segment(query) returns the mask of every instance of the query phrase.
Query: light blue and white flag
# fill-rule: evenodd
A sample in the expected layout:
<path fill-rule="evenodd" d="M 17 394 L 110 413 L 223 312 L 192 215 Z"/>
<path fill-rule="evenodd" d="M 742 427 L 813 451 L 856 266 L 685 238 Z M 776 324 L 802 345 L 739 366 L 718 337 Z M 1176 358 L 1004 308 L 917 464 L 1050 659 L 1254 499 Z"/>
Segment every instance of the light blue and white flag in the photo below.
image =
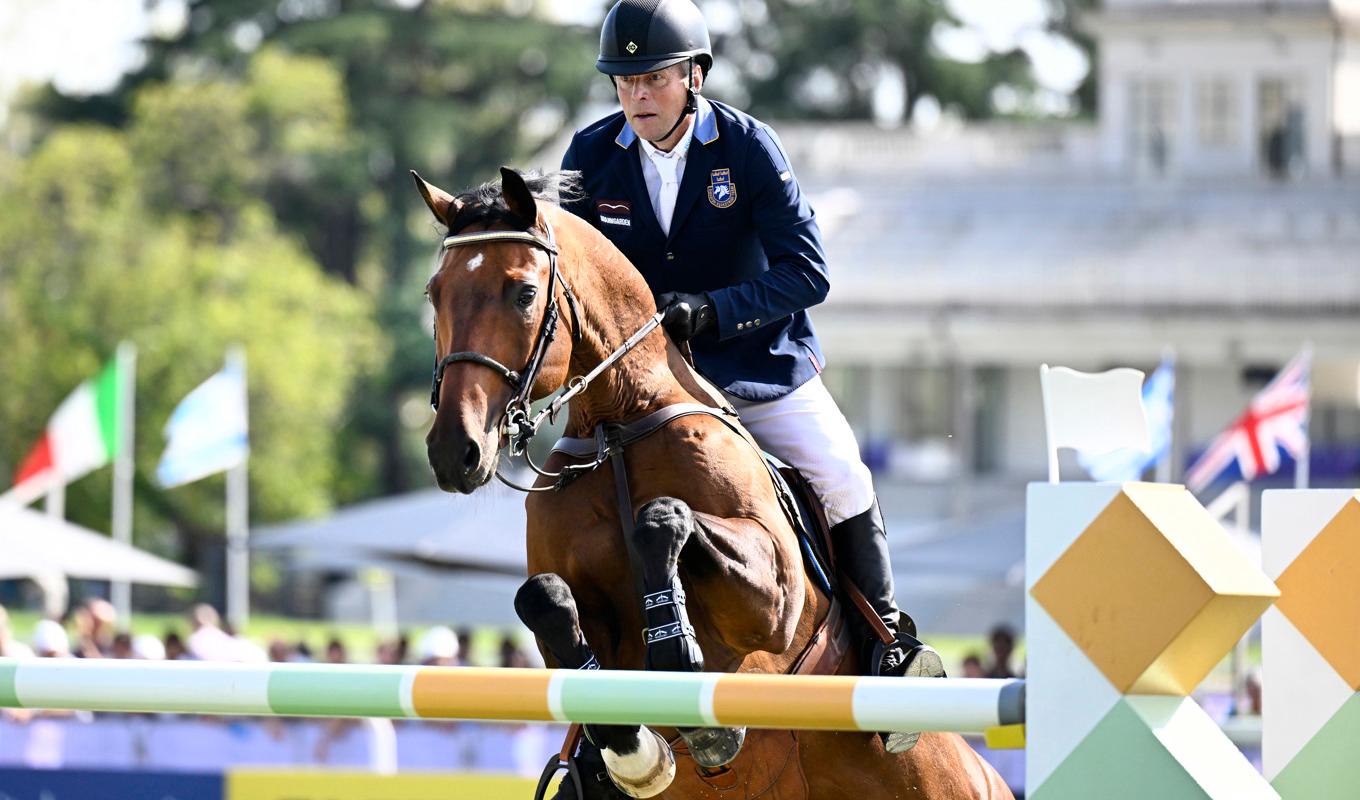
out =
<path fill-rule="evenodd" d="M 1169 455 L 1172 439 L 1174 408 L 1175 359 L 1169 355 L 1145 382 L 1142 389 L 1142 399 L 1149 431 L 1150 450 L 1126 448 L 1098 455 L 1078 452 L 1078 461 L 1095 481 L 1136 481 L 1141 479 L 1145 470 Z"/>
<path fill-rule="evenodd" d="M 194 389 L 174 410 L 165 428 L 168 443 L 157 470 L 158 481 L 167 488 L 195 481 L 212 474 L 230 469 L 243 463 L 249 452 L 246 384 L 243 363 L 229 363 L 225 368 Z"/>

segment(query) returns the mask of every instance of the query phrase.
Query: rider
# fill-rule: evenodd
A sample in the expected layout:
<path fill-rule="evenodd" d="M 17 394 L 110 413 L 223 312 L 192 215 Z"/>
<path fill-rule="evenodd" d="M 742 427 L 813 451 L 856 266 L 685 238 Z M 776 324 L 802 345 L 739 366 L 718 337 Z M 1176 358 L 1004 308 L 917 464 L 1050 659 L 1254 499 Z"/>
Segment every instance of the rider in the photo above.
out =
<path fill-rule="evenodd" d="M 561 168 L 580 171 L 585 198 L 567 206 L 603 232 L 635 264 L 656 295 L 658 307 L 668 309 L 665 328 L 677 342 L 689 341 L 697 369 L 724 391 L 761 447 L 805 474 L 824 505 L 840 564 L 893 634 L 901 633 L 884 526 L 868 468 L 862 463 L 852 430 L 820 378 L 825 360 L 806 309 L 824 300 L 830 283 L 819 228 L 775 132 L 755 118 L 698 94 L 713 60 L 706 22 L 691 0 L 620 0 L 603 22 L 597 69 L 612 79 L 623 110 L 576 132 Z M 897 646 L 887 647 L 868 672 L 887 675 L 942 674 L 936 651 L 904 635 Z"/>

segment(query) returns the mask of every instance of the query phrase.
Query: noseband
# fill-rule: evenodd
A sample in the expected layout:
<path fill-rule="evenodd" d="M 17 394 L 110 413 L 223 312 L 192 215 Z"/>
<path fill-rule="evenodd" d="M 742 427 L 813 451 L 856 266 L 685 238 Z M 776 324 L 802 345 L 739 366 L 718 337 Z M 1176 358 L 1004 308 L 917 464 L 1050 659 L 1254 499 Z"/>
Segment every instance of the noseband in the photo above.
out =
<path fill-rule="evenodd" d="M 447 236 L 442 243 L 442 252 L 457 247 L 499 242 L 515 242 L 531 245 L 547 252 L 550 264 L 547 304 L 539 332 L 527 363 L 518 373 L 487 355 L 472 351 L 450 353 L 437 361 L 432 378 L 431 407 L 437 411 L 444 372 L 449 365 L 460 362 L 470 362 L 484 366 L 499 374 L 516 393 L 506 406 L 504 420 L 505 432 L 511 437 L 512 455 L 518 455 L 527 444 L 527 437 L 523 437 L 532 401 L 530 395 L 556 334 L 560 316 L 556 288 L 560 283 L 572 318 L 573 341 L 580 341 L 581 329 L 575 297 L 560 274 L 558 266 L 558 251 L 552 226 L 545 222 L 546 240 L 528 231 L 493 231 Z"/>

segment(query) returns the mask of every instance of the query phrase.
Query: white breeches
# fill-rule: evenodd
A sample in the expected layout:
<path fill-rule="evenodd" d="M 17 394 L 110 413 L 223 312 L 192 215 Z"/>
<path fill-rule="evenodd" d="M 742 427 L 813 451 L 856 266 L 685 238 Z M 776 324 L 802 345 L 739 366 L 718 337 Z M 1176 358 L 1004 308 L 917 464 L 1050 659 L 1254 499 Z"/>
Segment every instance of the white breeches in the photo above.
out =
<path fill-rule="evenodd" d="M 808 480 L 824 506 L 829 524 L 834 525 L 868 510 L 875 498 L 870 470 L 862 462 L 853 430 L 819 377 L 817 376 L 785 396 L 769 402 L 753 402 L 726 395 L 739 412 L 741 421 L 764 450 L 799 470 Z"/>

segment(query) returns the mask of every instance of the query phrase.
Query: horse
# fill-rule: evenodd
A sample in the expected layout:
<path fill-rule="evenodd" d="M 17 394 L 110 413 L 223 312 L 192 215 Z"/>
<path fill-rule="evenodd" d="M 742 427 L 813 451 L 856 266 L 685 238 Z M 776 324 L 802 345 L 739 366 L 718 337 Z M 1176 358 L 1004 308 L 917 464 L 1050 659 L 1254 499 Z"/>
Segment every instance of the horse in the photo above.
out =
<path fill-rule="evenodd" d="M 554 200 L 573 183 L 571 174 L 530 177 L 503 167 L 500 181 L 454 196 L 412 174 L 418 190 L 446 235 L 426 291 L 434 313 L 435 368 L 430 399 L 436 414 L 426 439 L 428 460 L 441 490 L 470 494 L 496 477 L 503 448 L 521 455 L 544 418 L 568 407 L 564 442 L 586 442 L 586 448 L 555 448 L 526 497 L 528 579 L 515 598 L 516 611 L 535 634 L 546 664 L 557 667 L 783 673 L 803 667 L 814 650 L 822 672 L 857 674 L 851 648 L 831 649 L 826 640 L 845 638 L 830 598 L 805 571 L 799 543 L 759 449 L 721 409 L 722 400 L 693 372 L 659 325 L 662 317 L 642 276 L 605 236 Z M 576 789 L 583 798 L 660 797 L 678 800 L 726 797 L 952 800 L 1013 797 L 998 774 L 956 734 L 925 733 L 909 751 L 891 755 L 873 733 L 689 728 L 653 730 L 639 725 L 586 725 Z M 584 757 L 592 744 L 603 763 L 596 776 Z M 530 402 L 556 395 L 547 407 L 531 418 Z"/>

